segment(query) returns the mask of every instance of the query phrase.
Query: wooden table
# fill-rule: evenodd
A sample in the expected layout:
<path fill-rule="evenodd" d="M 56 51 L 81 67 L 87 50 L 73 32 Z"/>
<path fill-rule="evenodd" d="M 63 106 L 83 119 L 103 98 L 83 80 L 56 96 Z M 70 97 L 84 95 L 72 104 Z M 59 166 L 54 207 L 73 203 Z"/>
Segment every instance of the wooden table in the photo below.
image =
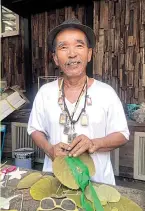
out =
<path fill-rule="evenodd" d="M 36 211 L 36 210 L 39 205 L 39 201 L 33 200 L 29 192 L 29 189 L 17 190 L 16 187 L 19 181 L 18 179 L 12 179 L 14 180 L 7 181 L 6 186 L 1 188 L 1 196 L 3 197 L 7 197 L 12 196 L 15 194 L 23 193 L 23 204 L 22 211 Z M 124 196 L 132 200 L 136 203 L 145 211 L 145 191 L 143 191 L 135 189 L 128 188 L 117 186 L 114 187 Z M 10 208 L 12 209 L 16 208 L 14 209 L 20 210 L 21 199 L 19 197 L 18 199 L 12 200 L 10 204 Z M 28 172 L 24 174 L 22 174 L 22 178 L 29 174 L 33 172 L 36 172 L 36 170 L 24 169 L 20 168 L 20 170 L 25 170 Z M 42 174 L 46 174 L 47 173 L 41 172 Z M 57 209 L 55 210 L 59 210 L 61 209 Z M 134 209 L 133 211 L 135 211 Z"/>

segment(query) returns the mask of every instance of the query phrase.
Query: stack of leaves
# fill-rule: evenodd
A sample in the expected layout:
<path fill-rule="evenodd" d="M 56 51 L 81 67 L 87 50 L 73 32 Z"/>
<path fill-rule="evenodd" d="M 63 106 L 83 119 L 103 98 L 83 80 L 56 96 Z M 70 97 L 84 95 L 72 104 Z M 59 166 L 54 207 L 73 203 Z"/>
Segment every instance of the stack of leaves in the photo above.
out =
<path fill-rule="evenodd" d="M 53 194 L 55 195 L 58 188 L 61 185 L 59 181 L 55 177 L 48 175 L 44 175 L 44 177 L 41 173 L 37 172 L 33 172 L 35 173 L 31 173 L 23 178 L 24 179 L 21 179 L 17 186 L 17 189 L 26 189 L 30 188 L 30 194 L 34 200 L 40 200 L 44 198 L 44 197 L 48 197 L 52 195 Z"/>
<path fill-rule="evenodd" d="M 97 184 L 93 184 L 93 186 L 99 199 L 100 199 L 102 206 L 103 204 L 104 211 L 143 211 L 136 203 L 126 197 L 122 196 L 121 195 L 116 189 L 108 185 L 106 185 L 100 184 L 102 185 Z M 81 192 L 79 191 L 73 191 L 73 193 L 72 190 L 66 193 L 66 197 L 67 197 L 75 201 L 76 205 L 80 208 L 82 208 L 81 201 Z M 92 198 L 89 190 L 90 190 L 88 186 L 86 187 L 85 194 L 86 198 L 91 205 L 92 203 Z M 93 210 L 95 211 L 95 209 Z"/>
<path fill-rule="evenodd" d="M 71 199 L 75 201 L 77 206 L 82 209 L 81 198 L 82 193 L 77 184 L 66 162 L 64 157 L 59 157 L 54 160 L 53 165 L 53 170 L 55 177 L 51 176 L 43 176 L 41 173 L 37 172 L 32 173 L 22 179 L 18 184 L 17 188 L 20 189 L 26 188 L 30 188 L 30 194 L 34 200 L 41 200 L 46 197 L 60 198 L 64 198 L 66 197 Z M 92 183 L 95 191 L 105 211 L 142 211 L 142 209 L 134 202 L 126 197 L 122 196 L 114 187 L 108 185 Z M 95 172 L 95 167 L 92 158 L 87 154 L 85 153 L 79 157 L 87 166 L 89 170 L 91 176 L 93 176 Z M 88 203 L 93 207 L 94 207 L 89 185 L 85 188 L 85 198 Z"/>
<path fill-rule="evenodd" d="M 125 197 L 120 194 L 114 187 L 107 185 L 102 184 L 100 185 L 93 185 L 93 186 L 100 201 L 104 208 L 104 211 L 138 211 L 142 211 L 142 210 L 137 204 Z M 91 202 L 92 202 L 92 198 L 89 191 L 89 187 L 87 187 L 85 191 L 86 198 Z"/>

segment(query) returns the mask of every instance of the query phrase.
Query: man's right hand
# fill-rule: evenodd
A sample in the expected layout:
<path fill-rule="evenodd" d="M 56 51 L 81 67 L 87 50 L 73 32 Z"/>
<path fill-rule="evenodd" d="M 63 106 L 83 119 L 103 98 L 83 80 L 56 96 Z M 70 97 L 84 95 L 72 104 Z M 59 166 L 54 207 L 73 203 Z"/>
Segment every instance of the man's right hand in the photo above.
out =
<path fill-rule="evenodd" d="M 65 143 L 61 142 L 55 145 L 52 145 L 49 151 L 49 157 L 50 157 L 52 161 L 58 156 L 64 156 L 68 155 L 69 151 L 68 150 L 69 145 Z"/>

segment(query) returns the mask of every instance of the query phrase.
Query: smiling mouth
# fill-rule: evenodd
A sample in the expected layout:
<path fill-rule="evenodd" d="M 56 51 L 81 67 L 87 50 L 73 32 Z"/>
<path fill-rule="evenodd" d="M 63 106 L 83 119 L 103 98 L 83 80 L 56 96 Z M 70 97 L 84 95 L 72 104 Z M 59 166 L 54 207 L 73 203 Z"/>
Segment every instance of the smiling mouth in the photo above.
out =
<path fill-rule="evenodd" d="M 75 62 L 70 62 L 66 64 L 69 66 L 75 66 L 81 63 L 80 61 L 73 61 Z"/>

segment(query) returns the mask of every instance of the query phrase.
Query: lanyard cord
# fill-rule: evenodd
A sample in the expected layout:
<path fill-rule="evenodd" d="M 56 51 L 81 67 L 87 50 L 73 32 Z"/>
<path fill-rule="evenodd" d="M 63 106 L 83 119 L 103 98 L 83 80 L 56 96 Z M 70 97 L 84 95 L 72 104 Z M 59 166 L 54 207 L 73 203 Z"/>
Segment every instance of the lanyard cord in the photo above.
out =
<path fill-rule="evenodd" d="M 64 104 L 64 108 L 67 113 L 71 123 L 72 124 L 74 125 L 77 121 L 78 122 L 79 119 L 83 111 L 84 113 L 85 111 L 86 106 L 87 94 L 87 85 L 88 81 L 86 78 L 86 80 L 83 87 L 81 92 L 79 96 L 75 105 L 75 108 L 72 114 L 72 117 L 69 112 L 69 111 L 65 102 L 64 85 L 64 82 L 62 85 L 62 93 Z M 86 90 L 85 99 L 84 106 L 81 111 L 77 119 L 78 120 L 73 120 L 74 115 L 76 111 L 78 104 L 83 94 L 83 92 L 85 88 L 86 86 Z"/>

